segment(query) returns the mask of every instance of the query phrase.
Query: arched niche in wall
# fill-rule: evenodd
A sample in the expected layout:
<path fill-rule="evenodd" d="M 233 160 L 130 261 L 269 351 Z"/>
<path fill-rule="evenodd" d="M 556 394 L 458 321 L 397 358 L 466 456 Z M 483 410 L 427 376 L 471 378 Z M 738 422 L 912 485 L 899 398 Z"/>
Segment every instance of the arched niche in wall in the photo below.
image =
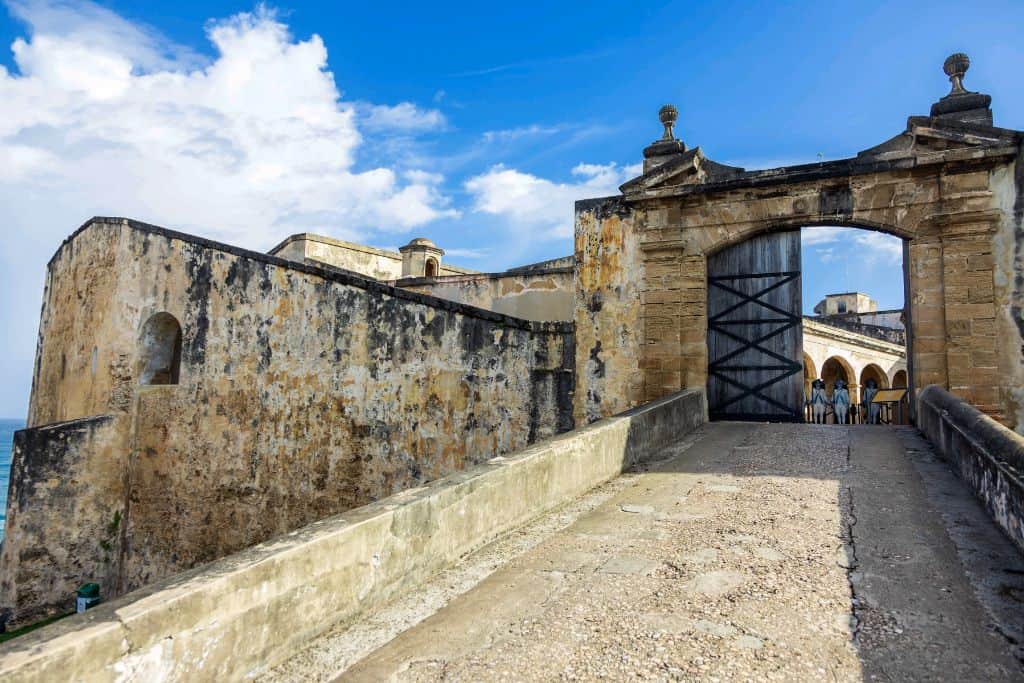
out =
<path fill-rule="evenodd" d="M 877 365 L 872 363 L 865 366 L 861 372 L 860 379 L 860 384 L 863 388 L 868 379 L 874 379 L 878 388 L 882 389 L 890 387 L 886 373 Z"/>
<path fill-rule="evenodd" d="M 436 259 L 431 258 L 427 258 L 425 262 L 425 277 L 436 277 L 438 274 L 438 264 Z"/>
<path fill-rule="evenodd" d="M 140 385 L 172 385 L 178 383 L 180 371 L 182 336 L 181 326 L 172 314 L 161 312 L 152 316 L 143 324 L 139 339 L 138 377 Z"/>
<path fill-rule="evenodd" d="M 907 388 L 907 372 L 901 369 L 896 372 L 893 376 L 892 381 L 892 388 Z"/>

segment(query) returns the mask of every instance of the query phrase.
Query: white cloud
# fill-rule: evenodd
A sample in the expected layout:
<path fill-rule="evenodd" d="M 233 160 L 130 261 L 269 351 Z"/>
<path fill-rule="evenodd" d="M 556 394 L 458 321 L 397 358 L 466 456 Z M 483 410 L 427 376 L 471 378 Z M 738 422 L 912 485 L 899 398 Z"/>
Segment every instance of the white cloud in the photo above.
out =
<path fill-rule="evenodd" d="M 446 119 L 440 111 L 435 109 L 422 109 L 409 102 L 403 102 L 393 106 L 381 105 L 361 105 L 358 109 L 360 113 L 360 122 L 367 130 L 408 133 L 443 129 L 447 123 Z"/>
<path fill-rule="evenodd" d="M 363 143 L 363 104 L 344 102 L 327 63 L 327 50 L 318 35 L 297 40 L 271 10 L 259 5 L 255 11 L 208 23 L 206 29 L 213 56 L 202 56 L 95 3 L 71 0 L 9 0 L 7 7 L 28 29 L 11 46 L 15 68 L 0 67 L 0 202 L 5 214 L 0 236 L 0 338 L 6 353 L 0 361 L 0 383 L 9 389 L 0 398 L 0 414 L 22 413 L 31 373 L 35 324 L 46 261 L 63 239 L 91 215 L 125 215 L 254 248 L 268 248 L 286 234 L 309 230 L 362 241 L 375 230 L 403 233 L 440 218 L 458 216 L 441 190 L 442 178 L 434 173 L 393 168 L 390 162 L 361 170 L 354 165 Z M 443 122 L 441 113 L 403 104 L 369 109 L 378 134 L 387 134 L 389 126 L 406 136 Z"/>
<path fill-rule="evenodd" d="M 527 126 L 493 131 L 485 131 L 482 136 L 484 143 L 509 143 L 523 138 L 546 137 L 561 132 L 564 128 L 560 126 L 542 126 L 535 124 Z"/>
<path fill-rule="evenodd" d="M 411 182 L 430 186 L 437 185 L 443 182 L 444 176 L 438 173 L 434 173 L 419 169 L 415 169 L 404 172 L 404 176 Z"/>
<path fill-rule="evenodd" d="M 866 257 L 888 265 L 899 265 L 903 258 L 903 243 L 900 238 L 880 232 L 862 230 L 858 230 L 855 239 L 859 247 L 861 247 Z"/>
<path fill-rule="evenodd" d="M 639 172 L 639 165 L 624 166 L 612 165 L 580 164 L 571 170 L 577 182 L 559 183 L 501 165 L 496 165 L 483 174 L 472 177 L 465 184 L 465 188 L 473 197 L 473 211 L 503 217 L 511 228 L 522 233 L 525 239 L 570 237 L 573 233 L 574 203 L 580 199 L 618 194 L 618 186 Z"/>
<path fill-rule="evenodd" d="M 17 39 L 12 46 L 18 74 L 0 70 L 0 99 L 6 103 L 0 133 L 0 199 L 6 205 L 22 203 L 44 192 L 48 200 L 36 222 L 57 235 L 68 232 L 91 213 L 126 214 L 177 227 L 188 227 L 219 238 L 263 247 L 289 231 L 316 229 L 352 237 L 374 228 L 403 231 L 443 216 L 455 215 L 438 189 L 436 176 L 403 175 L 385 167 L 356 172 L 353 159 L 362 139 L 354 107 L 342 102 L 320 37 L 296 41 L 272 11 L 262 8 L 208 24 L 207 33 L 218 55 L 198 69 L 191 53 L 90 3 L 19 2 L 11 6 L 33 29 L 30 39 Z M 375 129 L 417 130 L 444 122 L 441 113 L 404 103 L 394 107 L 372 106 L 370 118 Z M 99 39 L 101 22 L 109 22 L 120 40 Z"/>
<path fill-rule="evenodd" d="M 849 234 L 851 229 L 847 228 L 828 226 L 815 226 L 802 230 L 801 235 L 802 244 L 809 245 L 825 244 L 834 242 Z"/>
<path fill-rule="evenodd" d="M 801 242 L 805 246 L 832 245 L 814 250 L 823 264 L 833 262 L 844 256 L 851 256 L 863 262 L 888 266 L 896 266 L 902 263 L 903 253 L 902 240 L 895 236 L 865 229 L 828 226 L 813 226 L 801 231 Z"/>
<path fill-rule="evenodd" d="M 7 7 L 28 29 L 11 44 L 14 68 L 0 67 L 0 199 L 5 223 L 0 232 L 0 341 L 7 352 L 0 359 L 0 384 L 13 388 L 0 397 L 0 415 L 21 413 L 31 374 L 35 324 L 46 261 L 65 236 L 91 215 L 124 215 L 253 248 L 267 248 L 292 232 L 315 231 L 360 241 L 401 241 L 404 233 L 430 234 L 429 223 L 461 216 L 445 193 L 438 158 L 422 152 L 416 136 L 447 127 L 443 112 L 404 101 L 391 105 L 345 100 L 328 66 L 327 49 L 318 35 L 296 39 L 273 11 L 264 7 L 206 24 L 211 55 L 202 55 L 88 0 L 7 0 Z M 557 182 L 498 165 L 464 183 L 477 218 L 511 228 L 506 235 L 494 234 L 495 252 L 506 261 L 519 259 L 527 239 L 571 236 L 574 200 L 617 193 L 617 186 L 638 172 L 637 167 L 584 164 L 573 169 L 571 181 Z M 547 151 L 606 133 L 607 128 L 592 126 L 579 130 L 568 128 Z M 465 258 L 490 258 L 480 249 L 453 249 L 448 253 Z M 541 140 L 548 130 L 530 125 L 520 130 Z M 449 99 L 439 90 L 433 105 Z M 494 131 L 496 139 L 520 136 Z"/>
<path fill-rule="evenodd" d="M 110 10 L 94 3 L 50 0 L 7 0 L 5 4 L 12 16 L 28 25 L 31 33 L 38 36 L 61 36 L 74 45 L 90 46 L 94 54 L 107 49 L 116 49 L 116 54 L 125 56 L 137 70 L 148 71 L 180 67 L 194 68 L 202 65 L 206 60 L 189 48 L 168 40 L 151 27 L 128 21 Z"/>

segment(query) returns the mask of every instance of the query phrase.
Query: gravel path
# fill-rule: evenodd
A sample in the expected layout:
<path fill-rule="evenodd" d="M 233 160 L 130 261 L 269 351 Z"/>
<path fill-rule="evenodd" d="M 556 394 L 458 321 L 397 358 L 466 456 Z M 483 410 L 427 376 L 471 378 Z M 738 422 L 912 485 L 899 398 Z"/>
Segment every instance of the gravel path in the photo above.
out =
<path fill-rule="evenodd" d="M 427 681 L 640 679 L 644 680 L 1022 680 L 1010 637 L 1024 615 L 1010 590 L 992 590 L 992 567 L 962 563 L 965 540 L 947 532 L 957 521 L 938 512 L 930 496 L 942 476 L 943 495 L 970 509 L 970 496 L 948 480 L 914 433 L 883 428 L 715 423 L 662 453 L 665 459 L 648 471 L 628 474 L 486 548 L 379 613 L 324 638 L 266 676 L 266 680 Z M 1001 536 L 988 534 L 983 542 L 1000 564 L 1021 563 L 1018 555 Z M 1006 581 L 1022 579 L 1010 566 Z"/>

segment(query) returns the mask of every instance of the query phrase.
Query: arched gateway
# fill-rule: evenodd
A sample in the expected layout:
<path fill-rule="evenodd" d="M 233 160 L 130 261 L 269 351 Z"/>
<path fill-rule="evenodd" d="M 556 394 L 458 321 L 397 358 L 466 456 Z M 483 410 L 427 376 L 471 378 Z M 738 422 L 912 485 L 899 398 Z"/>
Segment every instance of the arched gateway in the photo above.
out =
<path fill-rule="evenodd" d="M 1024 134 L 992 126 L 991 97 L 962 89 L 962 78 L 970 63 L 960 54 L 948 58 L 943 68 L 953 84 L 951 92 L 932 105 L 930 116 L 910 116 L 904 132 L 849 159 L 753 172 L 718 164 L 674 136 L 675 107 L 660 110 L 665 135 L 644 150 L 643 175 L 622 185 L 619 196 L 576 203 L 577 311 L 577 419 L 591 420 L 686 387 L 708 386 L 712 411 L 727 417 L 731 406 L 770 417 L 785 416 L 801 385 L 801 352 L 789 330 L 800 306 L 783 302 L 789 276 L 799 270 L 799 260 L 783 262 L 777 254 L 791 253 L 794 230 L 807 225 L 853 226 L 887 232 L 904 239 L 909 386 L 941 385 L 1005 423 L 1020 428 L 1024 389 L 1022 342 L 1024 295 Z M 745 300 L 751 331 L 736 335 L 730 306 Z M 784 375 L 786 386 L 773 393 L 771 378 Z M 722 408 L 721 396 L 743 396 Z M 754 365 L 746 372 L 729 366 Z M 787 329 L 771 336 L 771 327 Z M 756 272 L 762 279 L 742 278 Z"/>

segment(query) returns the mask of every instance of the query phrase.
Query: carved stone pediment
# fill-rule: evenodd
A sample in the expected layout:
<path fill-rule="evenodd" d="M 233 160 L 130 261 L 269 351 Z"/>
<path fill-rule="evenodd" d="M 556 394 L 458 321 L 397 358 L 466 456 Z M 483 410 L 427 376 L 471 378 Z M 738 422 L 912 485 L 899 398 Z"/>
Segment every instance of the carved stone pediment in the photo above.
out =
<path fill-rule="evenodd" d="M 934 117 L 915 116 L 909 118 L 906 131 L 874 147 L 858 152 L 857 160 L 887 160 L 922 156 L 959 149 L 979 149 L 989 147 L 993 148 L 1015 145 L 1018 135 L 1016 131 L 989 126 L 949 121 Z"/>
<path fill-rule="evenodd" d="M 734 178 L 743 174 L 745 169 L 720 164 L 709 160 L 698 147 L 687 151 L 673 154 L 659 164 L 645 170 L 644 174 L 623 184 L 619 189 L 625 194 L 665 187 L 697 184 Z"/>

